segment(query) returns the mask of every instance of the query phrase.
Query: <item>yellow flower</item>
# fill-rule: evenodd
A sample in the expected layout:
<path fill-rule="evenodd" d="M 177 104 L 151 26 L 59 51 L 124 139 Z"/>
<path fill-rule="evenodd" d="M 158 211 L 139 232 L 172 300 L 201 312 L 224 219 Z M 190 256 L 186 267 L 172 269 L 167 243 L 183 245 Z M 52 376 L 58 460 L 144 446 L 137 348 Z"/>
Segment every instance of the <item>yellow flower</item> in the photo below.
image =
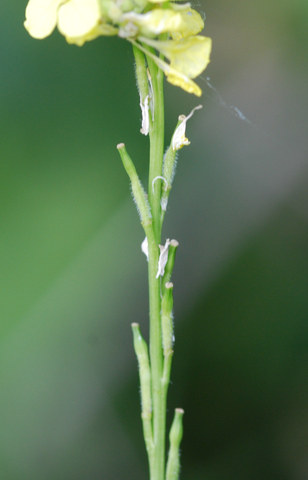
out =
<path fill-rule="evenodd" d="M 83 45 L 85 41 L 91 40 L 101 35 L 113 35 L 117 33 L 117 29 L 113 26 L 103 22 L 102 14 L 100 8 L 100 4 L 98 0 L 30 0 L 26 9 L 26 19 L 24 25 L 32 37 L 40 39 L 44 38 L 51 34 L 57 24 L 59 30 L 66 38 L 69 43 L 74 43 L 78 45 Z"/>
<path fill-rule="evenodd" d="M 211 47 L 211 39 L 197 34 L 204 28 L 204 23 L 198 12 L 191 8 L 189 3 L 184 4 L 172 2 L 167 0 L 29 0 L 26 11 L 25 27 L 33 38 L 41 39 L 50 35 L 56 26 L 65 37 L 68 43 L 73 43 L 80 46 L 86 42 L 102 35 L 117 35 L 126 38 L 154 60 L 166 75 L 168 81 L 174 85 L 179 86 L 188 92 L 200 96 L 202 90 L 193 80 L 205 69 L 209 62 Z M 168 63 L 154 53 L 152 47 L 167 59 Z M 163 33 L 169 39 L 165 41 L 157 40 Z M 149 51 L 146 46 L 151 47 Z"/>

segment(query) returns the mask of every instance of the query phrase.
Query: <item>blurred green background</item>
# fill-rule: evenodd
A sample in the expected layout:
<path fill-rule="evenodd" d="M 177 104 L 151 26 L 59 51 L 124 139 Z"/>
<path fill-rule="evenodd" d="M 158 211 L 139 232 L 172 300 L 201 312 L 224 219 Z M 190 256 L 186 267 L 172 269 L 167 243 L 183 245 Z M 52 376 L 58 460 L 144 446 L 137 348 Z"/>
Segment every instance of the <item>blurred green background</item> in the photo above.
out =
<path fill-rule="evenodd" d="M 130 45 L 116 38 L 101 38 L 80 48 L 68 45 L 57 33 L 42 42 L 31 39 L 22 27 L 26 2 L 3 0 L 0 5 L 0 140 L 1 169 L 0 290 L 0 478 L 4 480 L 56 480 L 147 479 L 139 411 L 139 397 L 136 362 L 132 347 L 130 322 L 139 321 L 145 333 L 147 320 L 146 262 L 139 249 L 143 236 L 115 145 L 124 140 L 143 179 L 147 170 L 147 140 L 139 133 L 140 117 Z M 176 347 L 169 401 L 169 414 L 177 406 L 185 408 L 185 434 L 182 449 L 182 480 L 306 480 L 308 476 L 308 223 L 307 166 L 308 0 L 206 1 L 194 5 L 207 15 L 206 34 L 213 38 L 212 62 L 199 81 L 204 91 L 203 108 L 188 124 L 188 135 L 193 145 L 180 151 L 177 175 L 163 235 L 180 241 L 175 274 L 175 307 Z M 200 101 L 166 84 L 167 139 L 180 113 L 187 113 Z"/>

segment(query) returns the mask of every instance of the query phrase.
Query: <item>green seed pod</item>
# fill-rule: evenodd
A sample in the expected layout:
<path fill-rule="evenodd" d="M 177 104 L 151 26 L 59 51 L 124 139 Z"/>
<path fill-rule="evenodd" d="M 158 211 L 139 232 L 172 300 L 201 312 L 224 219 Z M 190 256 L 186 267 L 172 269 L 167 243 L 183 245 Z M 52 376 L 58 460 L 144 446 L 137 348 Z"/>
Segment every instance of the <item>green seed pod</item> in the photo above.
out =
<path fill-rule="evenodd" d="M 164 271 L 164 275 L 162 279 L 162 293 L 164 294 L 165 289 L 165 285 L 170 282 L 173 270 L 175 259 L 176 252 L 179 245 L 179 244 L 176 239 L 172 239 L 169 244 L 168 254 L 168 258 Z"/>
<path fill-rule="evenodd" d="M 149 204 L 145 193 L 137 173 L 134 165 L 131 159 L 126 150 L 124 143 L 119 143 L 117 147 L 123 163 L 123 165 L 131 181 L 132 192 L 140 217 L 142 225 L 146 229 L 147 226 L 151 225 L 152 221 L 152 218 Z"/>
<path fill-rule="evenodd" d="M 180 444 L 182 439 L 183 433 L 183 418 L 184 410 L 180 408 L 175 409 L 175 414 L 173 422 L 171 427 L 169 436 L 170 446 L 169 450 L 167 466 L 166 475 L 166 480 L 178 480 L 179 476 L 180 466 Z"/>
<path fill-rule="evenodd" d="M 151 388 L 151 376 L 149 363 L 148 348 L 146 343 L 141 334 L 139 326 L 137 323 L 133 323 L 132 327 L 134 342 L 134 347 L 138 362 L 139 367 L 139 371 L 141 392 L 142 418 L 150 419 L 152 415 Z"/>
<path fill-rule="evenodd" d="M 172 316 L 173 304 L 173 284 L 170 282 L 165 285 L 164 295 L 163 293 L 161 308 L 162 316 L 161 314 L 162 328 L 162 341 L 163 345 L 164 355 L 166 357 L 172 353 L 173 339 L 173 320 Z"/>

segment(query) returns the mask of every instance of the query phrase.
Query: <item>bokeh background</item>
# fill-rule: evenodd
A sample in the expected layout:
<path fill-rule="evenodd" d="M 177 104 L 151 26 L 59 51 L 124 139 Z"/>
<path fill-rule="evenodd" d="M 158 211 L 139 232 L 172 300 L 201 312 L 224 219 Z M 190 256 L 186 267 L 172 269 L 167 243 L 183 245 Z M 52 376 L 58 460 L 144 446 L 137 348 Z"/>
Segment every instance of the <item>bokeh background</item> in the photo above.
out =
<path fill-rule="evenodd" d="M 0 170 L 0 257 L 0 477 L 4 480 L 96 480 L 148 478 L 139 415 L 139 396 L 136 363 L 131 340 L 130 323 L 137 320 L 147 332 L 146 261 L 139 248 L 144 237 L 130 195 L 128 181 L 114 146 L 124 140 L 144 180 L 147 172 L 147 139 L 139 134 L 140 116 L 130 46 L 118 38 L 101 38 L 81 48 L 67 45 L 57 33 L 42 42 L 31 39 L 23 28 L 25 1 L 0 1 Z M 214 0 L 206 0 L 194 5 L 207 14 L 206 33 L 213 38 L 212 62 L 199 81 L 204 91 L 203 108 L 188 124 L 188 135 L 193 145 L 180 151 L 177 175 L 163 235 L 180 241 L 175 272 L 175 308 L 176 348 L 169 400 L 169 415 L 178 405 L 185 409 L 185 434 L 182 449 L 182 480 L 308 480 L 308 247 L 307 88 L 308 0 Z M 167 140 L 180 113 L 188 113 L 199 100 L 166 84 Z"/>

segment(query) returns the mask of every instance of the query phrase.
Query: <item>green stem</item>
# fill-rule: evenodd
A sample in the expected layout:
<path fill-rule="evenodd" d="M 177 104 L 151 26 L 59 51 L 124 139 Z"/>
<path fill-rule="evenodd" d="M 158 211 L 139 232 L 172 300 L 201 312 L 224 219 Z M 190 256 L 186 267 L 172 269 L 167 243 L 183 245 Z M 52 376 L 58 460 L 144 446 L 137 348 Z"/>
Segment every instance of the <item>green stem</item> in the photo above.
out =
<path fill-rule="evenodd" d="M 161 208 L 160 204 L 161 196 L 161 180 L 155 181 L 156 177 L 162 176 L 162 170 L 164 147 L 164 107 L 163 84 L 163 74 L 150 57 L 147 57 L 153 92 L 153 116 L 150 128 L 150 159 L 148 193 L 149 202 L 151 207 L 155 242 L 149 242 L 149 288 L 150 310 L 150 357 L 152 376 L 153 418 L 154 450 L 153 454 L 152 475 L 151 480 L 164 480 L 165 460 L 166 399 L 162 382 L 163 370 L 163 357 L 161 323 L 161 300 L 160 279 L 156 279 L 156 275 L 158 266 L 159 252 L 158 246 L 161 242 Z"/>
<path fill-rule="evenodd" d="M 154 445 L 152 461 L 152 475 L 151 480 L 164 480 L 164 474 L 165 440 L 165 406 L 162 381 L 163 364 L 162 345 L 161 323 L 160 318 L 160 280 L 155 278 L 156 277 L 159 254 L 155 239 L 153 243 L 149 241 L 149 270 L 148 274 L 149 282 L 150 322 L 150 357 L 152 380 L 153 419 L 153 429 Z"/>
<path fill-rule="evenodd" d="M 146 232 L 148 243 L 148 269 L 150 324 L 150 333 L 149 346 L 151 377 L 152 417 L 152 442 L 146 441 L 146 446 L 152 445 L 148 450 L 150 465 L 150 480 L 165 480 L 166 403 L 172 355 L 171 350 L 164 359 L 162 342 L 161 279 L 156 279 L 160 250 L 162 221 L 161 208 L 162 185 L 159 179 L 162 175 L 164 147 L 164 106 L 163 83 L 163 72 L 158 67 L 150 48 L 146 49 L 141 45 L 131 40 L 134 47 L 138 88 L 142 99 L 149 94 L 151 108 L 149 125 L 150 143 L 150 158 L 148 188 L 148 199 L 152 216 L 152 222 Z M 145 67 L 144 54 L 148 67 L 150 88 L 147 90 L 145 78 Z M 149 439 L 149 424 L 146 424 L 146 435 Z"/>

